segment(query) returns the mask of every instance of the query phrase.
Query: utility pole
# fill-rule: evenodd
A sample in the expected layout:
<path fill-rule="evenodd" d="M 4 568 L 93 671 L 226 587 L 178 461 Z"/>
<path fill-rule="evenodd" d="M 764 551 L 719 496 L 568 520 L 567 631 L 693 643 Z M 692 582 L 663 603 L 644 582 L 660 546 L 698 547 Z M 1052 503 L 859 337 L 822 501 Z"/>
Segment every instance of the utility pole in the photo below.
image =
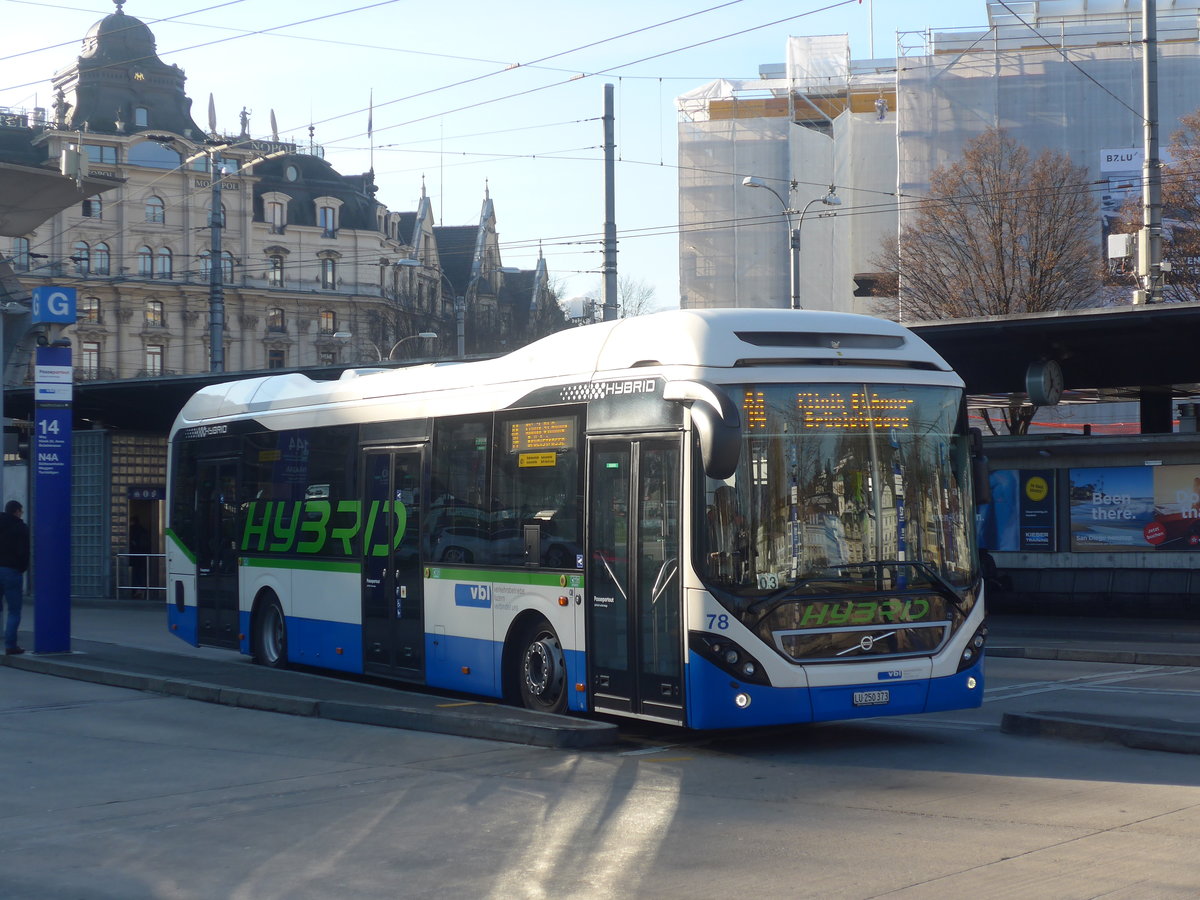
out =
<path fill-rule="evenodd" d="M 605 205 L 603 281 L 603 321 L 612 321 L 618 319 L 618 306 L 617 247 L 615 217 L 615 150 L 614 125 L 613 85 L 607 83 L 604 87 L 604 111 Z"/>
<path fill-rule="evenodd" d="M 1159 154 L 1157 52 L 1156 13 L 1156 0 L 1142 0 L 1144 153 L 1143 170 L 1143 224 L 1138 241 L 1138 280 L 1141 289 L 1134 302 L 1144 298 L 1145 303 L 1162 303 L 1162 220 L 1161 171 Z"/>

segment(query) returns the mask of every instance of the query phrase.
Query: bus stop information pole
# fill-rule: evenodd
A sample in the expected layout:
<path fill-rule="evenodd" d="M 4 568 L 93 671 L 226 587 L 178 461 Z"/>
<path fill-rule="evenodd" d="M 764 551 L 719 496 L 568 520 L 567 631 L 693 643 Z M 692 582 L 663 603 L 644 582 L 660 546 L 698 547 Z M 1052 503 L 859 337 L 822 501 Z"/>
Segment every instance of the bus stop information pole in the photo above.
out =
<path fill-rule="evenodd" d="M 35 369 L 36 402 L 33 440 L 34 478 L 34 500 L 31 527 L 33 542 L 35 613 L 35 653 L 66 652 L 70 651 L 70 568 L 71 546 L 70 510 L 72 437 L 71 381 L 72 377 L 71 351 L 69 347 L 37 347 Z"/>
<path fill-rule="evenodd" d="M 73 370 L 70 344 L 65 340 L 35 349 L 35 405 L 32 450 L 34 469 L 31 524 L 34 588 L 35 627 L 34 652 L 39 653 L 70 652 L 71 536 L 72 403 Z M 36 323 L 63 324 L 75 321 L 76 293 L 72 288 L 46 287 L 34 289 L 32 319 Z"/>

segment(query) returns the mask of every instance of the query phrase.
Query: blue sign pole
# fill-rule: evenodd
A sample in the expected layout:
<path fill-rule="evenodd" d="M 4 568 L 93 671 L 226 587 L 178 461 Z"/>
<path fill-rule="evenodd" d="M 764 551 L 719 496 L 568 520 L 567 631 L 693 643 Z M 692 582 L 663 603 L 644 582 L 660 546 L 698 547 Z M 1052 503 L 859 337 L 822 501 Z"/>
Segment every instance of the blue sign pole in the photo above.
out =
<path fill-rule="evenodd" d="M 35 629 L 34 652 L 39 653 L 70 652 L 71 536 L 70 498 L 71 494 L 72 423 L 71 391 L 73 378 L 70 347 L 37 347 L 35 362 L 35 410 L 32 446 L 34 502 L 31 524 L 35 607 Z"/>

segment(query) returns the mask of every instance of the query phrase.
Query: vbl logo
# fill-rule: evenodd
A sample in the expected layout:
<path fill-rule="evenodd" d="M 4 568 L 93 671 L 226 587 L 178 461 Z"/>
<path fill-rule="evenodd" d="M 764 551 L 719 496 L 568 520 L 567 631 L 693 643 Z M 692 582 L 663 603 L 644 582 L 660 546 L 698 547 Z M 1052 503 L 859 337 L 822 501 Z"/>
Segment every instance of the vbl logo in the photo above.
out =
<path fill-rule="evenodd" d="M 490 586 L 482 584 L 455 584 L 455 606 L 490 608 Z"/>

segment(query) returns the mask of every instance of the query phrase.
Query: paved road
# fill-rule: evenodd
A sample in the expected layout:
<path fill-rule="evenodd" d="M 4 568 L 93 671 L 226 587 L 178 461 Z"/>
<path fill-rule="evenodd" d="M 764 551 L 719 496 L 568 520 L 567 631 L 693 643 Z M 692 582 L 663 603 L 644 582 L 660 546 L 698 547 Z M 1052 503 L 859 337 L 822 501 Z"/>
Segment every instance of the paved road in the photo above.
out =
<path fill-rule="evenodd" d="M 1132 710 L 1167 701 L 1195 709 L 1200 692 L 1195 669 L 1000 657 L 989 662 L 989 695 L 982 710 L 712 736 L 627 726 L 614 747 L 589 750 L 551 749 L 268 713 L 0 668 L 0 752 L 4 774 L 0 824 L 0 897 L 96 898 L 657 897 L 1042 897 L 1196 897 L 1200 883 L 1200 769 L 1189 755 L 1003 733 L 1004 713 L 1085 704 Z M 138 640 L 126 616 L 79 611 L 75 633 Z"/>

